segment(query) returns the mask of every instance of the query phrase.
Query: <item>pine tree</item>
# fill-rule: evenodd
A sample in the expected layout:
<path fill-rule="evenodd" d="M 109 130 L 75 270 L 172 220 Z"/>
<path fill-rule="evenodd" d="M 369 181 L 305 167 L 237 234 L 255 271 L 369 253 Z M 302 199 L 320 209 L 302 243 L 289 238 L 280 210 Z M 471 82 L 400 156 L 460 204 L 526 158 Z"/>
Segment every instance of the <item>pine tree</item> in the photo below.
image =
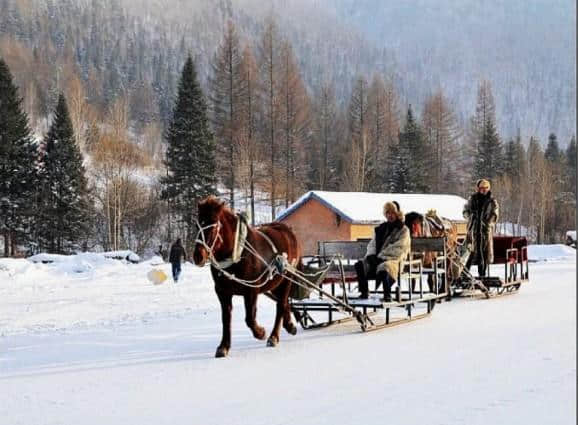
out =
<path fill-rule="evenodd" d="M 422 130 L 414 117 L 411 105 L 409 105 L 406 117 L 406 122 L 402 131 L 399 136 L 399 147 L 397 151 L 398 158 L 406 161 L 408 163 L 404 166 L 408 171 L 408 175 L 402 178 L 401 176 L 396 177 L 406 182 L 403 186 L 397 189 L 403 192 L 415 193 L 429 193 L 428 174 L 427 166 L 428 150 L 424 142 Z"/>
<path fill-rule="evenodd" d="M 213 136 L 209 128 L 207 114 L 207 106 L 197 78 L 196 71 L 191 57 L 189 55 L 183 68 L 178 89 L 178 95 L 174 109 L 173 116 L 165 136 L 167 143 L 166 162 L 167 176 L 162 178 L 163 189 L 162 198 L 170 201 L 172 209 L 176 214 L 183 227 L 185 240 L 189 242 L 196 232 L 195 223 L 197 202 L 209 195 L 216 193 L 215 162 L 215 146 Z"/>
<path fill-rule="evenodd" d="M 37 149 L 31 138 L 27 116 L 22 109 L 22 99 L 18 96 L 18 88 L 14 85 L 11 74 L 4 60 L 0 58 L 0 230 L 4 237 L 4 256 L 13 255 L 17 241 L 23 242 L 29 232 L 31 218 L 33 211 L 34 196 L 37 191 L 37 177 L 36 166 Z"/>
<path fill-rule="evenodd" d="M 555 133 L 550 133 L 548 140 L 548 144 L 544 154 L 546 159 L 551 163 L 555 164 L 559 162 L 561 158 L 561 154 Z"/>
<path fill-rule="evenodd" d="M 479 85 L 476 113 L 473 119 L 474 154 L 473 175 L 474 178 L 492 178 L 502 173 L 502 145 L 496 128 L 495 107 L 491 86 L 488 81 L 484 81 Z"/>
<path fill-rule="evenodd" d="M 66 253 L 78 247 L 78 243 L 85 235 L 89 215 L 87 195 L 87 185 L 82 156 L 76 143 L 73 128 L 65 98 L 60 93 L 53 120 L 43 143 L 44 149 L 41 164 L 40 179 L 42 190 L 40 198 L 40 215 L 41 221 L 37 223 L 39 236 L 42 246 L 52 253 Z"/>
<path fill-rule="evenodd" d="M 387 160 L 387 168 L 389 172 L 387 179 L 387 191 L 394 193 L 408 193 L 412 191 L 414 186 L 410 173 L 414 170 L 410 170 L 411 154 L 408 146 L 400 142 L 390 147 L 390 154 Z M 402 138 L 401 133 L 399 135 L 399 141 Z"/>

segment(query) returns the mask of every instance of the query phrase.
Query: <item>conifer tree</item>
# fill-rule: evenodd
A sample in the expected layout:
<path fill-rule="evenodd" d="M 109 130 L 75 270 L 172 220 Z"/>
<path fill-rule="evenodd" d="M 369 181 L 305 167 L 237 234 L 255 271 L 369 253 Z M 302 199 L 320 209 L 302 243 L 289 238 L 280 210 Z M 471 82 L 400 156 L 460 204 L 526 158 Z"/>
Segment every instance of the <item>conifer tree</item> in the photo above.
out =
<path fill-rule="evenodd" d="M 42 191 L 40 198 L 40 220 L 37 224 L 39 236 L 42 246 L 50 252 L 55 253 L 66 253 L 78 247 L 78 243 L 85 235 L 86 227 L 89 215 L 87 196 L 87 185 L 82 156 L 76 143 L 72 124 L 64 96 L 60 93 L 52 123 L 43 143 L 44 151 L 42 156 L 40 176 Z"/>
<path fill-rule="evenodd" d="M 407 145 L 400 142 L 390 147 L 390 154 L 387 160 L 387 168 L 389 172 L 387 179 L 388 184 L 387 189 L 393 193 L 407 193 L 411 192 L 414 183 L 411 181 L 409 165 L 411 161 L 411 154 Z M 399 139 L 401 140 L 402 137 L 400 132 Z"/>
<path fill-rule="evenodd" d="M 490 82 L 484 81 L 479 85 L 476 113 L 473 119 L 474 155 L 473 173 L 475 178 L 492 178 L 502 173 L 502 145 L 496 128 L 495 107 Z"/>
<path fill-rule="evenodd" d="M 197 202 L 209 195 L 216 193 L 215 162 L 215 145 L 212 133 L 209 128 L 207 114 L 207 106 L 197 78 L 197 74 L 191 57 L 189 56 L 184 65 L 178 88 L 178 95 L 174 109 L 173 116 L 165 136 L 168 145 L 165 164 L 167 168 L 167 176 L 161 178 L 163 189 L 162 198 L 170 200 L 172 209 L 181 223 L 184 233 L 183 238 L 189 242 L 196 232 L 195 221 L 197 206 Z"/>
<path fill-rule="evenodd" d="M 22 100 L 19 96 L 17 88 L 13 82 L 11 74 L 4 60 L 0 58 L 0 231 L 4 238 L 4 256 L 14 255 L 14 249 L 17 241 L 23 242 L 29 231 L 30 220 L 34 209 L 33 204 L 37 178 L 36 165 L 37 149 L 31 138 L 27 116 L 22 109 Z"/>
<path fill-rule="evenodd" d="M 554 164 L 559 162 L 561 154 L 555 133 L 550 133 L 548 141 L 547 147 L 544 154 L 546 159 L 551 163 Z"/>
<path fill-rule="evenodd" d="M 397 153 L 399 159 L 406 161 L 405 167 L 408 171 L 408 175 L 405 177 L 398 176 L 397 178 L 405 181 L 404 187 L 399 187 L 398 190 L 411 193 L 425 193 L 429 192 L 429 186 L 427 181 L 428 173 L 426 168 L 428 155 L 427 148 L 424 143 L 422 130 L 414 117 L 411 105 L 409 105 L 406 118 L 406 122 L 402 131 L 399 137 L 399 146 Z"/>

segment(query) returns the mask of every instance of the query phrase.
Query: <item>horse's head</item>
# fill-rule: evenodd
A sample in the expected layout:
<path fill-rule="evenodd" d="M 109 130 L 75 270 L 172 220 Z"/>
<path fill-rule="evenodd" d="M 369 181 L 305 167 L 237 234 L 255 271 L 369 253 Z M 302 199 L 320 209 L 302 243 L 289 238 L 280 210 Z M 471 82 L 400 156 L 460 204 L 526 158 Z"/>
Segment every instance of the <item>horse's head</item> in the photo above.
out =
<path fill-rule="evenodd" d="M 193 257 L 194 263 L 198 266 L 203 266 L 209 258 L 211 252 L 213 256 L 223 249 L 224 241 L 227 239 L 223 233 L 226 227 L 226 213 L 227 209 L 222 201 L 211 195 L 198 204 L 198 212 L 197 217 L 199 230 L 194 246 Z"/>
<path fill-rule="evenodd" d="M 424 216 L 416 212 L 411 212 L 405 215 L 405 224 L 410 230 L 411 237 L 416 237 L 423 236 L 423 228 Z"/>

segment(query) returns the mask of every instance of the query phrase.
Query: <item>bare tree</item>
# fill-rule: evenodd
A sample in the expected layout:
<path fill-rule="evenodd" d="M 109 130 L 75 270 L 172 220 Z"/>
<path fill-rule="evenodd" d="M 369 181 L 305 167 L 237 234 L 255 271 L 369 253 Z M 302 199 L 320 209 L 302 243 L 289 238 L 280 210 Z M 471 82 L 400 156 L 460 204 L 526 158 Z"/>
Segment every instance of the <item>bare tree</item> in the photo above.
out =
<path fill-rule="evenodd" d="M 280 109 L 279 84 L 279 76 L 281 63 L 280 52 L 281 43 L 277 25 L 272 17 L 269 17 L 265 24 L 265 29 L 258 47 L 259 68 L 264 110 L 263 123 L 263 127 L 266 143 L 268 147 L 270 159 L 268 172 L 270 177 L 270 190 L 271 212 L 272 220 L 274 220 L 276 213 L 278 170 L 277 172 L 277 166 L 279 153 L 278 144 L 278 132 Z"/>
<path fill-rule="evenodd" d="M 392 80 L 385 82 L 380 74 L 375 74 L 368 91 L 367 100 L 367 121 L 369 144 L 370 151 L 368 161 L 368 170 L 366 173 L 368 180 L 366 185 L 369 190 L 376 191 L 384 190 L 386 185 L 386 171 L 385 167 L 392 146 L 397 143 L 397 139 L 399 132 L 399 117 L 398 102 Z"/>
<path fill-rule="evenodd" d="M 250 47 L 246 46 L 243 52 L 241 65 L 242 85 L 243 90 L 240 97 L 241 119 L 240 145 L 241 159 L 240 164 L 244 164 L 245 173 L 241 171 L 241 175 L 246 174 L 245 181 L 249 193 L 251 218 L 253 226 L 255 223 L 255 187 L 259 177 L 257 173 L 257 166 L 262 156 L 257 141 L 258 136 L 257 131 L 257 120 L 260 114 L 260 105 L 257 93 L 258 83 L 258 69 L 255 58 Z"/>
<path fill-rule="evenodd" d="M 219 168 L 223 171 L 221 176 L 229 189 L 230 195 L 230 204 L 233 209 L 235 205 L 234 193 L 236 185 L 236 172 L 238 157 L 241 120 L 241 96 L 244 89 L 244 81 L 242 73 L 242 54 L 238 36 L 234 24 L 228 21 L 223 40 L 218 48 L 212 63 L 212 74 L 209 81 L 210 89 L 210 101 L 213 125 L 217 142 L 217 153 L 219 163 L 228 165 Z"/>
<path fill-rule="evenodd" d="M 332 187 L 335 182 L 335 154 L 334 152 L 337 147 L 338 132 L 337 123 L 337 107 L 334 89 L 329 83 L 325 83 L 322 87 L 316 104 L 314 116 L 315 120 L 314 133 L 314 141 L 310 150 L 310 164 L 311 168 L 310 177 L 312 187 L 321 190 L 326 190 Z"/>
<path fill-rule="evenodd" d="M 117 100 L 111 109 L 108 122 L 110 123 L 106 132 L 101 133 L 93 149 L 92 154 L 93 165 L 92 169 L 95 186 L 95 195 L 106 230 L 106 237 L 102 244 L 111 249 L 119 249 L 127 244 L 123 239 L 123 232 L 126 218 L 134 211 L 142 207 L 135 201 L 138 185 L 134 179 L 135 172 L 147 164 L 147 159 L 136 145 L 127 140 L 126 131 L 128 123 L 126 104 L 126 100 L 122 98 Z"/>
<path fill-rule="evenodd" d="M 310 105 L 309 98 L 301 77 L 292 48 L 288 42 L 284 42 L 281 54 L 282 59 L 281 63 L 280 94 L 282 101 L 280 105 L 280 116 L 282 124 L 282 132 L 284 143 L 285 193 L 285 207 L 296 200 L 296 192 L 303 187 L 305 178 L 303 165 L 304 157 L 302 153 L 309 136 L 309 123 Z"/>
<path fill-rule="evenodd" d="M 74 129 L 75 142 L 81 151 L 87 151 L 87 141 L 90 128 L 96 124 L 98 117 L 96 112 L 92 106 L 87 102 L 87 95 L 83 84 L 76 74 L 71 74 L 66 81 L 66 90 L 65 90 L 70 116 Z"/>
<path fill-rule="evenodd" d="M 349 139 L 350 146 L 352 153 L 352 160 L 345 164 L 346 168 L 344 174 L 344 184 L 349 190 L 358 191 L 364 191 L 366 188 L 366 175 L 370 158 L 370 154 L 372 150 L 371 141 L 368 136 L 367 87 L 367 82 L 364 77 L 360 77 L 356 80 L 350 100 L 348 111 Z"/>
<path fill-rule="evenodd" d="M 422 127 L 424 138 L 429 154 L 428 178 L 431 190 L 435 193 L 440 193 L 447 192 L 457 185 L 455 169 L 455 165 L 458 161 L 459 151 L 459 147 L 457 142 L 460 134 L 454 114 L 450 106 L 441 89 L 439 91 L 427 99 L 422 116 Z"/>

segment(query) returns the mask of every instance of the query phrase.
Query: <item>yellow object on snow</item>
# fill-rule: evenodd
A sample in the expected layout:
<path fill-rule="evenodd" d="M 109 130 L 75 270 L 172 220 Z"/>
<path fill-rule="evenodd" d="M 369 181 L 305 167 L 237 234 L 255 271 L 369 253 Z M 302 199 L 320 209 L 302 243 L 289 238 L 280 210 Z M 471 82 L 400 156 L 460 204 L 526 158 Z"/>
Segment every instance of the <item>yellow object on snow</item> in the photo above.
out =
<path fill-rule="evenodd" d="M 151 269 L 147 274 L 148 279 L 154 284 L 157 285 L 162 284 L 167 278 L 167 276 L 165 272 L 159 269 Z"/>

